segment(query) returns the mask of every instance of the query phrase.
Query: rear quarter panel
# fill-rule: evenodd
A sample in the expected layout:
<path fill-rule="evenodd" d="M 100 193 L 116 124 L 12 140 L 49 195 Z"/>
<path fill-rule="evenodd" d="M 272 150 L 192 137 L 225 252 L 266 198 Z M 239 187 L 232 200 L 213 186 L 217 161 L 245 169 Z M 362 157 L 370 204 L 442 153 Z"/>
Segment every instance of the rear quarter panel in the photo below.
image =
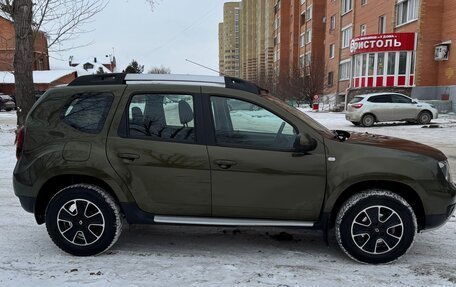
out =
<path fill-rule="evenodd" d="M 133 200 L 128 190 L 117 178 L 117 176 L 107 160 L 105 150 L 107 133 L 124 90 L 126 86 L 105 86 L 101 87 L 69 87 L 53 89 L 42 96 L 32 109 L 26 121 L 25 130 L 25 138 L 22 157 L 17 163 L 14 172 L 14 179 L 25 188 L 15 190 L 17 195 L 36 197 L 44 184 L 49 180 L 60 175 L 81 175 L 94 177 L 103 181 L 111 187 L 121 202 L 127 202 Z M 72 96 L 82 92 L 107 92 L 114 95 L 113 102 L 102 130 L 99 134 L 90 134 L 79 131 L 68 125 L 61 120 L 61 112 Z"/>

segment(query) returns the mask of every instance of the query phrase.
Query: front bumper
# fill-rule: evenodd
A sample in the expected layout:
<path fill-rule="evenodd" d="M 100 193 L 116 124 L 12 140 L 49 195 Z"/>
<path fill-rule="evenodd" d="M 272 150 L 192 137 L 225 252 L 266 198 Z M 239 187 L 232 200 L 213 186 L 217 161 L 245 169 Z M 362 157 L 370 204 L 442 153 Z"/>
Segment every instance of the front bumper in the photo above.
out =
<path fill-rule="evenodd" d="M 22 207 L 24 210 L 30 213 L 34 213 L 35 208 L 36 198 L 34 197 L 18 196 L 19 199 Z"/>
<path fill-rule="evenodd" d="M 429 230 L 434 229 L 440 227 L 446 223 L 453 215 L 456 209 L 456 201 L 454 197 L 453 198 L 453 202 L 449 205 L 447 206 L 446 211 L 445 213 L 441 214 L 429 214 L 425 216 L 425 230 Z M 456 194 L 456 183 L 449 183 L 449 185 L 448 190 L 450 194 Z"/>

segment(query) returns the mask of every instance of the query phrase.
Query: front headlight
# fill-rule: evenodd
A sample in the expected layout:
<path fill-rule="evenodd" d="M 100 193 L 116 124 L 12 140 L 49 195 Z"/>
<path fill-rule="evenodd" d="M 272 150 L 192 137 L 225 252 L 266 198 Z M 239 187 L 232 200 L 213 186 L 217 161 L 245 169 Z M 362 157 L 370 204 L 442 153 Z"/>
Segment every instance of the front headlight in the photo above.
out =
<path fill-rule="evenodd" d="M 439 166 L 441 170 L 444 175 L 446 180 L 449 182 L 451 182 L 451 176 L 449 163 L 446 161 L 441 161 L 443 162 L 439 162 Z"/>

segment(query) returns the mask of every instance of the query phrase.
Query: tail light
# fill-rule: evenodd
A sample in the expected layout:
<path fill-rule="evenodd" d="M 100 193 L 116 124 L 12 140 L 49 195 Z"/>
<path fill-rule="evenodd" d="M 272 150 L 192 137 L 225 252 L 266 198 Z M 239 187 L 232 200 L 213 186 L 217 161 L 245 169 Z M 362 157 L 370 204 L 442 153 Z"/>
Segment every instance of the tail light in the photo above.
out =
<path fill-rule="evenodd" d="M 357 109 L 361 108 L 362 106 L 363 108 L 363 104 L 359 103 L 355 104 L 352 104 L 352 108 L 353 107 Z"/>
<path fill-rule="evenodd" d="M 19 160 L 21 158 L 23 147 L 24 141 L 24 137 L 25 131 L 24 127 L 22 127 L 18 129 L 16 137 L 16 158 Z"/>

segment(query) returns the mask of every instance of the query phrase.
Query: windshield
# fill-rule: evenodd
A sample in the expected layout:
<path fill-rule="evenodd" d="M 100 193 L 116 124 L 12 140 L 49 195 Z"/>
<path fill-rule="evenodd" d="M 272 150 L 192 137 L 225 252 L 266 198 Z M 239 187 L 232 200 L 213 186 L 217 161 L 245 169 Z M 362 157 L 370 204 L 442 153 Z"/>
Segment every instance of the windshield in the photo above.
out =
<path fill-rule="evenodd" d="M 290 113 L 299 118 L 309 125 L 310 127 L 319 132 L 324 136 L 326 136 L 330 138 L 334 138 L 334 133 L 324 126 L 307 115 L 304 112 L 289 105 L 277 98 L 273 96 L 269 95 L 265 95 L 264 98 L 273 102 L 286 110 Z"/>

